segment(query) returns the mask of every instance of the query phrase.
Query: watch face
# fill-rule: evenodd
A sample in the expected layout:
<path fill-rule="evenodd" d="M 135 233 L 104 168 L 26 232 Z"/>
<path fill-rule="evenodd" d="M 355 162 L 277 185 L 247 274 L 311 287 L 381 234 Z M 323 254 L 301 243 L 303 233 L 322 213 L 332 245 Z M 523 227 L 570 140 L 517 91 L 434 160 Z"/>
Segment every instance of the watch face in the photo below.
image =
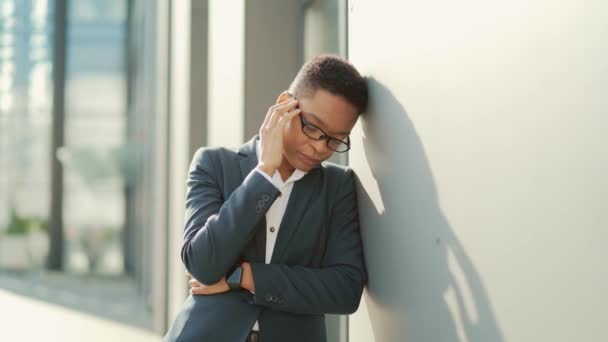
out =
<path fill-rule="evenodd" d="M 231 289 L 236 289 L 240 288 L 241 281 L 242 277 L 242 266 L 238 266 L 235 270 L 229 277 L 227 281 L 228 284 Z"/>

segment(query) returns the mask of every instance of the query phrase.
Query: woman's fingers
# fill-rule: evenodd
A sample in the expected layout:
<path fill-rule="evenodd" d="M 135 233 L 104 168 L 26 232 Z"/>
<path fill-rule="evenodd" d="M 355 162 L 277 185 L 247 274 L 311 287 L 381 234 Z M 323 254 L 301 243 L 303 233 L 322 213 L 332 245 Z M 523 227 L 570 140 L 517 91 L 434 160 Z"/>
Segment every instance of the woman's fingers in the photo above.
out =
<path fill-rule="evenodd" d="M 285 101 L 278 103 L 269 107 L 269 109 L 266 115 L 261 127 L 265 127 L 269 126 L 270 123 L 274 113 L 276 112 L 276 109 L 288 103 L 291 100 L 285 100 Z"/>
<path fill-rule="evenodd" d="M 269 111 L 259 131 L 260 136 L 261 150 L 259 161 L 259 165 L 264 166 L 264 172 L 270 175 L 274 173 L 281 163 L 283 158 L 282 152 L 283 132 L 283 127 L 286 119 L 288 120 L 301 111 L 297 109 L 298 101 L 292 98 L 270 107 Z M 281 122 L 282 126 L 277 125 Z"/>
<path fill-rule="evenodd" d="M 274 111 L 274 106 L 271 106 L 268 111 L 263 122 L 261 126 L 262 128 L 267 126 L 270 121 L 270 119 Z"/>
<path fill-rule="evenodd" d="M 292 119 L 292 118 L 301 113 L 301 109 L 297 108 L 295 110 L 288 112 L 283 115 L 282 115 L 277 124 L 281 127 L 286 126 L 284 125 Z"/>
<path fill-rule="evenodd" d="M 208 287 L 202 284 L 195 279 L 193 278 L 188 281 L 190 287 L 189 291 L 191 295 L 199 295 L 206 294 L 208 290 Z"/>
<path fill-rule="evenodd" d="M 276 108 L 278 108 L 284 102 L 282 102 L 274 105 L 270 106 L 268 111 L 263 122 L 261 127 L 265 127 L 270 123 L 272 116 L 274 113 Z"/>
<path fill-rule="evenodd" d="M 283 115 L 285 113 L 289 111 L 293 108 L 298 104 L 298 100 L 291 99 L 291 100 L 284 104 L 276 108 L 275 109 L 270 122 L 269 124 L 271 128 L 272 127 L 276 126 L 279 120 Z"/>
<path fill-rule="evenodd" d="M 205 294 L 201 289 L 197 288 L 190 288 L 189 292 L 190 292 L 191 295 L 198 295 Z"/>

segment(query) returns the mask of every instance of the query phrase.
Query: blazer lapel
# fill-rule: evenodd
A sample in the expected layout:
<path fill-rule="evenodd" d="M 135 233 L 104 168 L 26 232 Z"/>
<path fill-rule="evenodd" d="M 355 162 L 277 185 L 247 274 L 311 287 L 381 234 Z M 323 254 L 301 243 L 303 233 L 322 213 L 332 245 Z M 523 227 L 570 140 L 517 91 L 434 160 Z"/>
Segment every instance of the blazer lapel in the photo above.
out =
<path fill-rule="evenodd" d="M 241 147 L 238 152 L 240 157 L 240 168 L 243 181 L 256 166 L 258 162 L 255 146 L 256 142 L 260 137 L 256 134 L 250 141 L 243 145 Z M 256 227 L 257 232 L 254 236 L 255 250 L 255 254 L 251 260 L 262 263 L 265 263 L 266 245 L 266 219 L 264 215 Z"/>
<path fill-rule="evenodd" d="M 277 239 L 271 260 L 271 263 L 276 263 L 282 261 L 291 240 L 299 228 L 299 224 L 303 216 L 310 207 L 311 202 L 314 198 L 314 194 L 318 189 L 318 180 L 319 174 L 317 168 L 313 168 L 301 179 L 295 182 L 287 204 L 285 212 L 279 228 Z"/>
<path fill-rule="evenodd" d="M 318 190 L 320 173 L 319 174 L 320 166 L 312 169 L 301 179 L 295 182 L 282 220 L 279 229 L 277 238 L 270 263 L 275 263 L 279 262 L 283 259 L 291 240 L 299 228 L 299 224 L 303 216 L 313 200 L 315 191 Z M 256 135 L 239 149 L 241 175 L 243 179 L 254 169 L 258 162 L 258 158 L 256 154 L 255 145 L 260 136 Z M 266 252 L 266 219 L 264 214 L 258 225 L 255 237 L 255 260 L 264 263 Z"/>

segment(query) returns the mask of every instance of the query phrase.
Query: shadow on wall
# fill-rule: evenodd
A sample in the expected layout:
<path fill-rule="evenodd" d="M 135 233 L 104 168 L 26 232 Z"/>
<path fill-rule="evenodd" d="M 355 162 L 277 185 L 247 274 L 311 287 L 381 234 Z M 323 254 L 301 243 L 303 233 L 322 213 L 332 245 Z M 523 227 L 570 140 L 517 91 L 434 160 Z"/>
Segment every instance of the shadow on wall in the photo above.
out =
<path fill-rule="evenodd" d="M 371 198 L 359 181 L 362 233 L 369 277 L 369 281 L 365 295 L 375 341 L 439 342 L 444 341 L 500 342 L 504 339 L 495 319 L 486 291 L 476 270 L 443 214 L 439 204 L 437 190 L 422 143 L 405 109 L 389 90 L 374 79 L 370 79 L 370 104 L 368 113 L 361 117 L 364 136 L 363 143 L 367 160 L 378 187 L 380 199 L 384 207 L 383 211 L 378 212 Z"/>

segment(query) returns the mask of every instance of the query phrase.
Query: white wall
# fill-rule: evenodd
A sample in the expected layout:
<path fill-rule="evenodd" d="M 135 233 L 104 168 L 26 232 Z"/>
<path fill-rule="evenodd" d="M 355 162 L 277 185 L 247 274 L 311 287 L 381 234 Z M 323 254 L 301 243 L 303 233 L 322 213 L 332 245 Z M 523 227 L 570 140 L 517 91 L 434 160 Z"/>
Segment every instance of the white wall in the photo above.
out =
<path fill-rule="evenodd" d="M 191 74 L 190 56 L 191 23 L 190 19 L 191 5 L 190 1 L 174 1 L 171 5 L 171 27 L 170 44 L 171 62 L 169 68 L 170 77 L 169 116 L 169 180 L 168 241 L 168 283 L 167 318 L 170 325 L 179 311 L 187 295 L 187 280 L 185 274 L 185 269 L 180 258 L 180 251 L 182 242 L 184 218 L 184 205 L 186 189 L 186 178 L 192 155 L 189 148 L 191 138 L 189 133 L 191 96 L 190 91 Z"/>
<path fill-rule="evenodd" d="M 358 125 L 349 159 L 360 179 L 361 216 L 366 257 L 371 279 L 361 309 L 350 319 L 350 341 L 423 341 L 492 341 L 608 341 L 605 321 L 608 316 L 608 274 L 605 261 L 608 257 L 608 204 L 608 143 L 604 137 L 608 124 L 608 99 L 606 95 L 608 75 L 608 3 L 601 0 L 426 1 L 350 0 L 349 25 L 349 58 L 366 74 L 371 76 L 372 103 L 368 114 Z"/>
<path fill-rule="evenodd" d="M 187 280 L 184 267 L 180 257 L 180 251 L 183 237 L 184 215 L 187 174 L 194 153 L 210 139 L 207 133 L 208 104 L 207 98 L 208 18 L 208 2 L 196 0 L 180 0 L 165 4 L 171 6 L 170 57 L 169 73 L 170 77 L 169 112 L 169 161 L 168 165 L 169 179 L 168 245 L 168 310 L 167 320 L 170 325 L 181 308 L 188 293 Z M 232 132 L 228 127 L 227 132 Z"/>
<path fill-rule="evenodd" d="M 208 90 L 208 146 L 238 146 L 243 142 L 244 122 L 243 115 L 244 101 L 245 27 L 245 4 L 244 0 L 229 1 L 209 0 L 209 63 L 208 67 L 209 73 Z"/>

